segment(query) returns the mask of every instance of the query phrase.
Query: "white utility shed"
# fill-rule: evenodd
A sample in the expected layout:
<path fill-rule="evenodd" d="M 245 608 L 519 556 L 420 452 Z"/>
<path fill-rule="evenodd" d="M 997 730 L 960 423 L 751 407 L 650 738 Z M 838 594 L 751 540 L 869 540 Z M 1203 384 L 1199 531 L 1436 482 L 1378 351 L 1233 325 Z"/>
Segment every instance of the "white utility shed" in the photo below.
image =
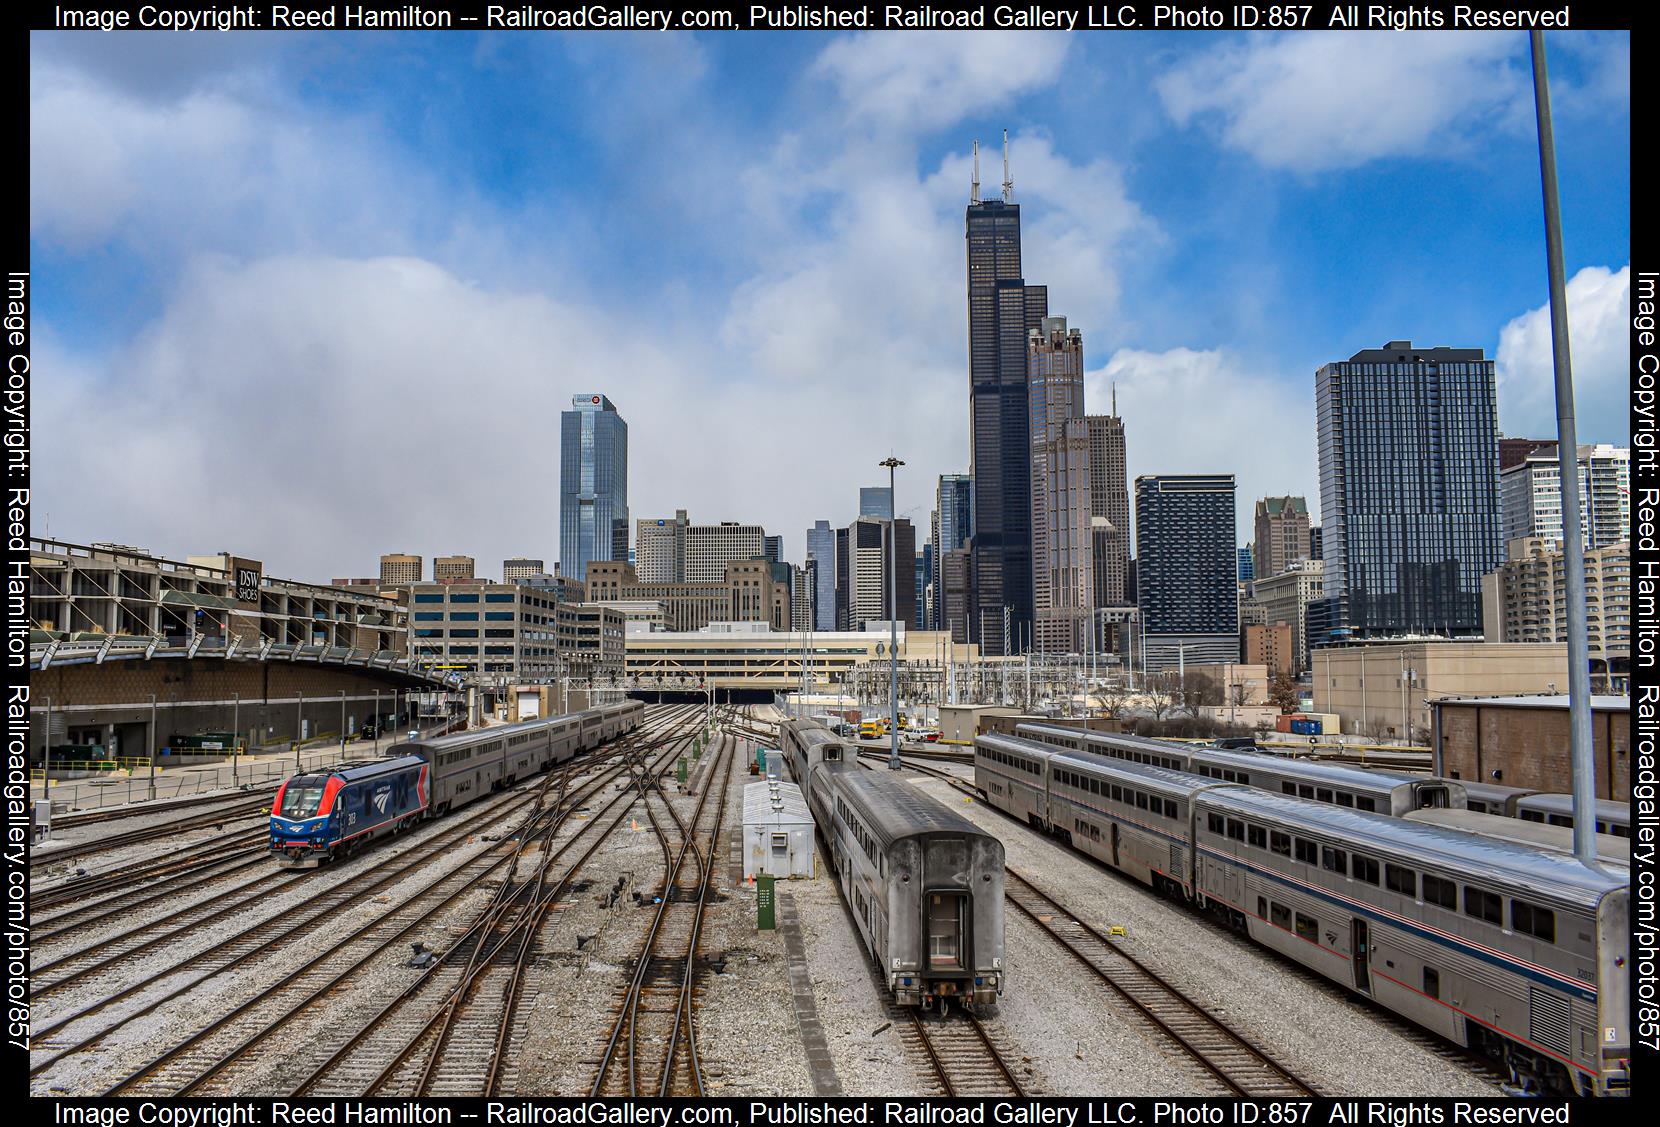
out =
<path fill-rule="evenodd" d="M 744 789 L 744 874 L 746 881 L 767 873 L 778 879 L 811 878 L 815 875 L 815 847 L 813 818 L 798 786 L 773 779 L 747 784 Z"/>

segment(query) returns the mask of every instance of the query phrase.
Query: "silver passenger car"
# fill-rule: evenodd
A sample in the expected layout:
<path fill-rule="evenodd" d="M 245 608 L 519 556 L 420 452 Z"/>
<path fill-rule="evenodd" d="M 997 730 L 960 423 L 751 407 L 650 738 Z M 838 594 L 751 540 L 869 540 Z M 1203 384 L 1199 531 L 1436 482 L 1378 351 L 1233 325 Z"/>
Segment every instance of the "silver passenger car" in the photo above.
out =
<path fill-rule="evenodd" d="M 1006 977 L 1003 927 L 1004 851 L 1001 842 L 946 806 L 917 790 L 910 782 L 885 771 L 867 771 L 855 765 L 821 762 L 813 771 L 808 796 L 830 852 L 830 864 L 863 939 L 898 1004 L 929 1008 L 955 1000 L 966 1007 L 995 1003 Z"/>

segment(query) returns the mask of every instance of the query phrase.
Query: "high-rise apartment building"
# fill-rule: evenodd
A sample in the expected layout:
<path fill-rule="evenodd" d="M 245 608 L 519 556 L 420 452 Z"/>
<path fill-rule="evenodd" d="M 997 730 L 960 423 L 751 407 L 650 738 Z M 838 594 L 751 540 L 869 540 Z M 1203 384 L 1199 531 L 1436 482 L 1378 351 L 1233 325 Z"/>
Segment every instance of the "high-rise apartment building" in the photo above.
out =
<path fill-rule="evenodd" d="M 635 566 L 639 581 L 643 583 L 682 583 L 686 581 L 686 534 L 689 523 L 686 510 L 677 510 L 674 518 L 644 518 L 636 521 Z"/>
<path fill-rule="evenodd" d="M 1493 570 L 1500 559 L 1495 378 L 1493 362 L 1473 348 L 1415 348 L 1410 341 L 1393 341 L 1321 367 L 1316 374 L 1316 402 L 1326 598 L 1334 604 L 1328 618 L 1334 638 L 1372 638 L 1414 634 L 1469 636 L 1481 633 L 1481 576 Z"/>
<path fill-rule="evenodd" d="M 708 583 L 720 582 L 724 576 L 726 564 L 732 561 L 766 557 L 766 534 L 761 526 L 728 521 L 713 525 L 689 524 L 686 529 L 686 565 L 685 582 Z"/>
<path fill-rule="evenodd" d="M 1128 594 L 1131 520 L 1126 470 L 1126 448 L 1123 421 L 1117 414 L 1114 395 L 1113 414 L 1085 416 L 1090 442 L 1090 495 L 1095 582 L 1093 596 L 1096 607 L 1122 605 L 1131 601 Z"/>
<path fill-rule="evenodd" d="M 423 556 L 397 553 L 385 554 L 380 557 L 380 584 L 388 586 L 404 585 L 421 582 L 423 578 L 424 561 Z"/>
<path fill-rule="evenodd" d="M 1506 545 L 1532 537 L 1561 541 L 1564 521 L 1557 446 L 1553 443 L 1541 444 L 1499 475 L 1501 532 Z M 1602 547 L 1630 538 L 1630 449 L 1606 444 L 1582 445 L 1577 447 L 1582 543 L 1587 550 Z"/>
<path fill-rule="evenodd" d="M 434 557 L 433 568 L 433 577 L 435 582 L 469 581 L 475 578 L 476 561 L 473 557 L 462 555 Z"/>
<path fill-rule="evenodd" d="M 629 524 L 627 493 L 628 448 L 626 423 L 606 396 L 597 394 L 572 396 L 572 409 L 561 413 L 561 525 L 560 560 L 561 574 L 584 581 L 587 563 L 593 560 L 628 560 Z"/>
<path fill-rule="evenodd" d="M 1236 544 L 1235 481 L 1233 475 L 1161 475 L 1136 478 L 1136 536 L 1137 594 L 1146 669 L 1161 670 L 1185 663 L 1238 662 L 1240 652 Z"/>
<path fill-rule="evenodd" d="M 1506 545 L 1508 560 L 1482 579 L 1483 605 L 1483 641 L 1490 643 L 1566 643 L 1568 615 L 1565 556 L 1560 538 L 1529 536 Z M 1629 679 L 1631 648 L 1631 560 L 1628 540 L 1585 550 L 1584 559 L 1588 654 L 1594 689 L 1604 692 L 1623 691 Z"/>
<path fill-rule="evenodd" d="M 520 557 L 506 560 L 503 564 L 503 580 L 507 583 L 511 583 L 534 576 L 545 574 L 545 560 Z"/>
<path fill-rule="evenodd" d="M 825 520 L 819 520 L 806 533 L 807 557 L 812 571 L 814 592 L 813 608 L 814 612 L 813 628 L 819 631 L 834 631 L 837 627 L 836 594 L 837 590 L 836 561 L 837 531 Z"/>
<path fill-rule="evenodd" d="M 1048 317 L 1028 335 L 1028 411 L 1030 427 L 1034 623 L 1031 648 L 1040 653 L 1082 653 L 1088 649 L 1094 582 L 1091 527 L 1090 435 L 1084 419 L 1083 350 L 1080 330 L 1068 329 L 1065 317 Z"/>
<path fill-rule="evenodd" d="M 1299 496 L 1264 497 L 1256 501 L 1254 519 L 1253 562 L 1256 575 L 1265 578 L 1280 574 L 1295 560 L 1313 558 L 1310 533 L 1311 526 L 1305 497 Z"/>
<path fill-rule="evenodd" d="M 970 620 L 971 640 L 980 642 L 982 654 L 993 656 L 1016 651 L 1032 620 L 1032 583 L 1029 425 L 1026 369 L 1028 332 L 1039 327 L 1047 312 L 1047 288 L 1025 284 L 1021 262 L 1020 206 L 1013 202 L 1006 157 L 1002 199 L 980 201 L 978 169 L 965 218 L 970 376 L 970 433 L 974 507 L 973 558 L 974 610 Z"/>
<path fill-rule="evenodd" d="M 859 493 L 859 516 L 885 520 L 893 517 L 893 496 L 890 487 L 861 487 Z"/>

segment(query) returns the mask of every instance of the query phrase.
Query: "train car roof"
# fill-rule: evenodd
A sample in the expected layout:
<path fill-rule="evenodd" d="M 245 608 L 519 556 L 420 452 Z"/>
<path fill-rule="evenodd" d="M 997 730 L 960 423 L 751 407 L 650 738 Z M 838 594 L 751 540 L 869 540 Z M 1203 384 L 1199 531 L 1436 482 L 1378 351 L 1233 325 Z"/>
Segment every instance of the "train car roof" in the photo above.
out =
<path fill-rule="evenodd" d="M 1457 780 L 1464 786 L 1469 797 L 1489 802 L 1539 793 L 1531 789 L 1511 787 L 1498 784 L 1475 781 L 1467 781 Z"/>
<path fill-rule="evenodd" d="M 1123 733 L 1112 733 L 1037 723 L 1023 723 L 1017 725 L 1015 731 L 1017 735 L 1027 731 L 1037 731 L 1074 738 L 1081 737 L 1087 742 L 1108 742 L 1153 753 L 1185 757 L 1191 755 L 1193 750 L 1190 746 L 1181 743 Z"/>
<path fill-rule="evenodd" d="M 1573 829 L 1511 817 L 1475 811 L 1443 808 L 1413 810 L 1402 816 L 1410 820 L 1446 827 L 1470 833 L 1536 845 L 1557 852 L 1573 854 Z M 1598 860 L 1628 868 L 1630 861 L 1630 839 L 1599 833 L 1595 835 Z"/>
<path fill-rule="evenodd" d="M 1527 796 L 1520 800 L 1519 806 L 1552 814 L 1573 816 L 1573 795 L 1550 792 L 1539 792 Z M 1630 817 L 1630 804 L 1598 798 L 1595 802 L 1595 816 L 1601 820 L 1616 820 L 1628 825 Z"/>
<path fill-rule="evenodd" d="M 405 742 L 397 747 L 422 747 L 440 750 L 469 745 L 536 731 L 552 729 L 566 723 L 580 720 L 589 713 L 584 712 L 469 730 L 439 737 Z"/>
<path fill-rule="evenodd" d="M 1029 755 L 1040 756 L 1053 764 L 1115 778 L 1130 783 L 1148 785 L 1166 794 L 1188 796 L 1194 791 L 1222 784 L 1217 780 L 1183 771 L 1127 761 L 1086 751 L 1075 752 L 997 734 L 987 734 L 976 737 L 976 743 Z"/>
<path fill-rule="evenodd" d="M 290 781 L 307 780 L 321 784 L 334 776 L 347 781 L 354 781 L 371 778 L 416 766 L 422 766 L 425 762 L 421 757 L 414 755 L 389 755 L 380 759 L 349 762 L 303 772 L 291 777 Z"/>
<path fill-rule="evenodd" d="M 1191 762 L 1245 770 L 1257 770 L 1317 782 L 1373 791 L 1391 791 L 1403 785 L 1425 782 L 1449 782 L 1462 787 L 1462 782 L 1387 770 L 1377 770 L 1346 764 L 1268 756 L 1255 753 L 1206 748 L 1194 750 Z"/>
<path fill-rule="evenodd" d="M 835 742 L 842 742 L 840 737 L 821 724 L 811 720 L 789 720 L 784 722 L 783 728 L 793 733 L 800 742 L 812 744 Z"/>
<path fill-rule="evenodd" d="M 920 790 L 909 781 L 885 770 L 877 771 L 831 764 L 815 768 L 815 786 L 824 786 L 856 808 L 868 829 L 885 846 L 907 838 L 932 836 L 973 837 L 998 840 L 970 820 Z"/>
<path fill-rule="evenodd" d="M 1588 869 L 1571 856 L 1528 844 L 1491 838 L 1416 821 L 1288 796 L 1243 785 L 1225 785 L 1208 790 L 1202 798 L 1207 808 L 1242 816 L 1267 818 L 1293 831 L 1301 827 L 1317 833 L 1323 831 L 1346 843 L 1346 848 L 1391 854 L 1412 868 L 1427 863 L 1456 872 L 1469 880 L 1523 890 L 1538 898 L 1592 908 L 1610 891 L 1628 886 L 1628 880 Z"/>

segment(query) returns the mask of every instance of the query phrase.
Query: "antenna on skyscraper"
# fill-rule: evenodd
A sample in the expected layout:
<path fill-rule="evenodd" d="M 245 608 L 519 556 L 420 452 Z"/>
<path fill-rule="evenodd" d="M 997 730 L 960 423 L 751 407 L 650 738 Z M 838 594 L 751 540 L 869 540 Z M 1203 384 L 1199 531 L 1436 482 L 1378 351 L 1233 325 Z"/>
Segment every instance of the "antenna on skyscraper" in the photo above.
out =
<path fill-rule="evenodd" d="M 980 183 L 979 170 L 978 139 L 973 142 L 973 176 L 971 192 L 971 204 L 978 204 L 980 200 Z"/>
<path fill-rule="evenodd" d="M 1012 202 L 1012 181 L 1009 170 L 1008 139 L 1008 131 L 1003 129 L 1003 150 L 1004 178 L 1002 186 L 1004 202 Z"/>
<path fill-rule="evenodd" d="M 1111 415 L 1117 417 L 1116 402 L 1116 382 L 1114 381 L 1110 384 L 1111 392 Z"/>

